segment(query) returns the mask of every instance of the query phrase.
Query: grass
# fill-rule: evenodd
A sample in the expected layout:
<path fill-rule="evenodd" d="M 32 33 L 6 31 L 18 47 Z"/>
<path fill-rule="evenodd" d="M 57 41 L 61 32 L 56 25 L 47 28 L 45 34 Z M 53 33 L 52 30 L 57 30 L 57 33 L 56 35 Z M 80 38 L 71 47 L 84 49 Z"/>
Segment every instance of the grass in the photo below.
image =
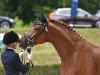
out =
<path fill-rule="evenodd" d="M 19 28 L 9 28 L 11 29 L 4 28 L 0 28 L 0 33 L 5 33 L 9 31 L 14 31 L 18 33 L 18 34 L 22 34 L 28 30 L 28 27 L 23 27 Z"/>
<path fill-rule="evenodd" d="M 53 44 L 47 43 L 43 43 L 45 44 L 38 45 L 33 47 L 32 50 L 33 56 L 33 60 L 32 60 L 35 66 L 33 72 L 31 69 L 30 74 L 31 75 L 60 75 L 60 70 L 59 72 L 60 68 L 60 59 L 55 49 L 52 45 Z M 99 47 L 100 43 L 100 29 L 92 28 L 74 28 L 74 31 L 75 29 L 77 33 L 85 39 L 95 45 L 98 45 Z M 18 33 L 20 34 L 24 34 L 24 32 L 29 28 L 15 28 L 13 29 L 0 29 L 0 32 L 4 33 L 5 32 L 13 30 Z M 3 75 L 4 71 L 1 61 L 0 62 L 0 75 Z M 27 56 L 27 51 L 25 51 L 25 56 Z M 19 49 L 20 50 L 18 47 L 18 51 L 15 51 L 19 53 Z"/>
<path fill-rule="evenodd" d="M 89 42 L 95 45 L 100 46 L 100 29 L 98 28 L 77 28 L 75 29 L 78 33 L 79 34 L 85 39 Z"/>

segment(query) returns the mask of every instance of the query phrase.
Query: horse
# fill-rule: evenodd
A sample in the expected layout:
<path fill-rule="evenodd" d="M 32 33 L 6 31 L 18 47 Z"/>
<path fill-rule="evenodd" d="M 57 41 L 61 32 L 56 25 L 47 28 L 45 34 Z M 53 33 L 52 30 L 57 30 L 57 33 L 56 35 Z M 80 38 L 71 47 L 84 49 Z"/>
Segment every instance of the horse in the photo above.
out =
<path fill-rule="evenodd" d="M 59 56 L 61 61 L 60 70 L 60 74 L 63 75 L 100 75 L 100 47 L 90 43 L 78 35 L 76 31 L 71 27 L 64 23 L 57 21 L 49 19 L 48 20 L 44 17 L 41 17 L 39 22 L 34 23 L 34 25 L 26 31 L 24 35 L 21 37 L 20 46 L 21 48 L 25 49 L 29 46 L 33 47 L 35 45 L 42 44 L 46 42 L 48 42 L 52 43 L 56 50 Z"/>

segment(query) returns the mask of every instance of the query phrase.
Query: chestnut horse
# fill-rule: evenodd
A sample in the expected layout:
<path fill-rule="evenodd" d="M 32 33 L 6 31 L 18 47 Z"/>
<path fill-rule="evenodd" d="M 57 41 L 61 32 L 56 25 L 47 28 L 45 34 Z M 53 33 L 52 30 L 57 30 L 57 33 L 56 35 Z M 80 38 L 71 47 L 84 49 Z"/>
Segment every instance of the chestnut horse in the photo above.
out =
<path fill-rule="evenodd" d="M 31 46 L 44 43 L 44 42 L 48 42 L 52 43 L 55 48 L 57 52 L 60 57 L 61 61 L 61 66 L 60 71 L 61 75 L 100 75 L 100 47 L 98 47 L 88 42 L 80 37 L 72 28 L 67 25 L 63 23 L 52 20 L 48 19 L 50 20 L 48 20 L 44 22 L 43 21 L 40 23 L 35 23 L 33 27 L 32 27 L 26 32 L 24 36 L 21 37 L 21 44 L 20 46 L 25 49 L 27 46 L 31 45 Z"/>

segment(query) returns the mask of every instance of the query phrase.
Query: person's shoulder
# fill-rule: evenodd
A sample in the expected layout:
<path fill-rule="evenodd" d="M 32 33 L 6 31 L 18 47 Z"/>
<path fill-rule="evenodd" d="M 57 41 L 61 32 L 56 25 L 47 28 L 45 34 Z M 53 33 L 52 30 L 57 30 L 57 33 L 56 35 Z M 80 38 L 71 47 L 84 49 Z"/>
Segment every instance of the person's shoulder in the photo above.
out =
<path fill-rule="evenodd" d="M 13 57 L 15 58 L 19 58 L 19 54 L 15 52 Z"/>

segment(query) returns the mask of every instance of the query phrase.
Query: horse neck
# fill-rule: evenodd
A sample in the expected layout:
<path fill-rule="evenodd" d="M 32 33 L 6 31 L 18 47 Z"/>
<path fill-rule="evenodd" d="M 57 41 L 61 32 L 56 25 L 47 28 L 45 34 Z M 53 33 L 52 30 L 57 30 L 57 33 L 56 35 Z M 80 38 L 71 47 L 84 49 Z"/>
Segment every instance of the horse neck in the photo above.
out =
<path fill-rule="evenodd" d="M 81 38 L 75 34 L 72 30 L 65 26 L 57 23 L 51 23 L 50 21 L 49 26 L 48 37 L 48 41 L 51 42 L 57 51 L 61 59 L 65 59 L 64 60 L 68 57 L 69 59 L 69 55 L 71 57 L 76 50 L 75 51 L 76 44 L 78 44 L 81 40 Z"/>

